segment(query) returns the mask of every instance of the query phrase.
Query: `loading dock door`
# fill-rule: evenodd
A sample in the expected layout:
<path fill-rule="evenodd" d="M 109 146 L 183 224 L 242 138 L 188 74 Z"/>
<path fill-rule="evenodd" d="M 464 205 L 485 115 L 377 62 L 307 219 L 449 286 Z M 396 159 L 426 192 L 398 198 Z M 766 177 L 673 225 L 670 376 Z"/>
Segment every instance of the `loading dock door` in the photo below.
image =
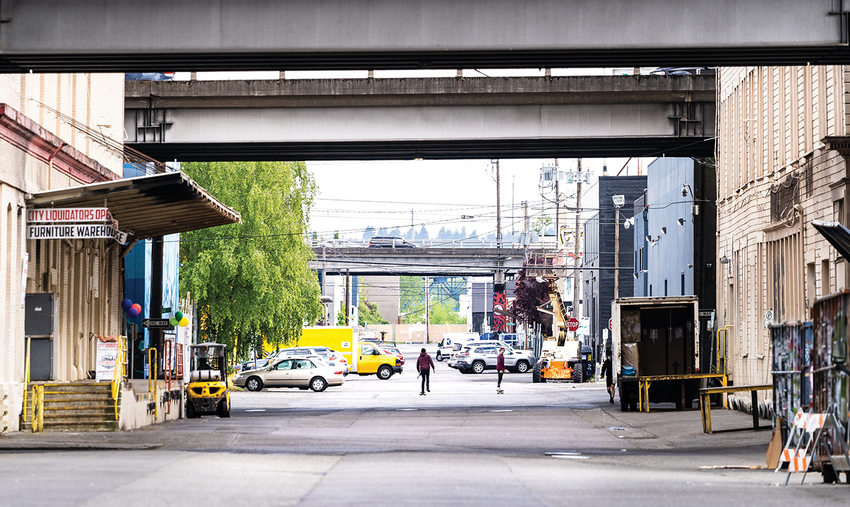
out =
<path fill-rule="evenodd" d="M 27 293 L 26 297 L 25 312 L 25 335 L 31 339 L 30 362 L 30 379 L 34 381 L 39 380 L 52 380 L 52 337 L 54 329 L 54 293 Z"/>

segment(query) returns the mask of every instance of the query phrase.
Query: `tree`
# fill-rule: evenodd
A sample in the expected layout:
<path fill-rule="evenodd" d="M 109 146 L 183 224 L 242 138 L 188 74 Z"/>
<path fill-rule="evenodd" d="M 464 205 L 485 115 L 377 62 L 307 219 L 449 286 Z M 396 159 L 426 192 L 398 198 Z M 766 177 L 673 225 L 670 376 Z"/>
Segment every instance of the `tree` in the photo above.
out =
<path fill-rule="evenodd" d="M 184 171 L 219 200 L 240 212 L 242 223 L 186 233 L 181 236 L 181 296 L 190 291 L 201 311 L 203 339 L 227 344 L 240 357 L 264 340 L 276 345 L 297 338 L 304 323 L 314 323 L 321 315 L 318 279 L 308 266 L 313 254 L 305 240 L 309 213 L 316 191 L 315 182 L 304 163 L 260 162 L 223 162 L 219 163 L 187 163 L 182 166 Z"/>
<path fill-rule="evenodd" d="M 513 303 L 514 314 L 517 320 L 531 324 L 542 324 L 544 320 L 542 314 L 536 308 L 550 300 L 549 293 L 549 285 L 545 282 L 538 282 L 535 277 L 527 277 L 524 269 L 520 270 L 516 279 L 515 294 L 515 299 Z"/>
<path fill-rule="evenodd" d="M 361 296 L 358 303 L 358 309 L 359 325 L 363 326 L 371 324 L 388 324 L 387 320 L 383 318 L 379 311 L 377 304 L 369 302 L 366 298 Z"/>

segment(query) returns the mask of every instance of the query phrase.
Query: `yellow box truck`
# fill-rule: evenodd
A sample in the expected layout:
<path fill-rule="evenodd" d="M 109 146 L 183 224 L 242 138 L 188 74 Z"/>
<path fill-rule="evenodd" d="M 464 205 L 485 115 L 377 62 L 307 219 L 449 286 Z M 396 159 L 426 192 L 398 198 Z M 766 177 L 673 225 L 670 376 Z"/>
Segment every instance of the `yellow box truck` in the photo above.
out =
<path fill-rule="evenodd" d="M 359 334 L 356 329 L 349 327 L 304 327 L 301 336 L 293 346 L 304 346 L 327 347 L 341 353 L 349 363 L 351 372 L 361 375 L 369 375 L 376 374 L 379 378 L 384 380 L 388 379 L 395 373 L 402 373 L 403 369 L 399 359 L 381 349 L 379 344 L 359 340 Z"/>

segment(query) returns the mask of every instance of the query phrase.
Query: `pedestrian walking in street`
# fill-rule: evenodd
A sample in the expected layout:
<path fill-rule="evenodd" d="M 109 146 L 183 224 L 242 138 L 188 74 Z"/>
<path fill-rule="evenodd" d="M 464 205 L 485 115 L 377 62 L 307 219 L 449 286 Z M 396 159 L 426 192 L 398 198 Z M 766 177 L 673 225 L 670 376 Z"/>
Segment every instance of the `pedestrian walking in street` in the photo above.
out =
<path fill-rule="evenodd" d="M 504 391 L 501 388 L 501 384 L 505 370 L 505 362 L 504 355 L 505 349 L 500 347 L 496 362 L 497 380 L 497 394 L 503 394 Z"/>
<path fill-rule="evenodd" d="M 614 404 L 614 390 L 613 377 L 611 356 L 611 352 L 609 349 L 606 354 L 606 358 L 601 371 L 601 375 L 604 375 L 606 379 L 606 388 L 610 396 L 610 404 Z"/>
<path fill-rule="evenodd" d="M 430 393 L 430 374 L 432 370 L 435 372 L 435 368 L 434 363 L 430 355 L 426 353 L 426 348 L 422 348 L 420 355 L 417 360 L 417 368 L 419 375 L 422 379 L 421 384 L 421 390 L 420 395 L 426 395 L 426 391 Z"/>

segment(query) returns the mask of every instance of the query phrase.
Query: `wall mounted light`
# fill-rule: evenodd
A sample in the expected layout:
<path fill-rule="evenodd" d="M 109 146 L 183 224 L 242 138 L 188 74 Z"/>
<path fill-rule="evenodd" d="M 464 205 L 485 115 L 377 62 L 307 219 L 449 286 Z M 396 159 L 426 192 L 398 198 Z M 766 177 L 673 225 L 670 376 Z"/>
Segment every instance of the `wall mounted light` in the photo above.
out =
<path fill-rule="evenodd" d="M 724 255 L 720 258 L 720 262 L 723 264 L 727 264 L 731 262 L 729 258 Z"/>
<path fill-rule="evenodd" d="M 667 228 L 665 227 L 661 227 L 661 230 L 662 234 L 666 234 L 667 232 Z"/>
<path fill-rule="evenodd" d="M 685 222 L 685 219 L 683 218 L 677 218 L 677 221 L 679 226 L 683 226 Z"/>

